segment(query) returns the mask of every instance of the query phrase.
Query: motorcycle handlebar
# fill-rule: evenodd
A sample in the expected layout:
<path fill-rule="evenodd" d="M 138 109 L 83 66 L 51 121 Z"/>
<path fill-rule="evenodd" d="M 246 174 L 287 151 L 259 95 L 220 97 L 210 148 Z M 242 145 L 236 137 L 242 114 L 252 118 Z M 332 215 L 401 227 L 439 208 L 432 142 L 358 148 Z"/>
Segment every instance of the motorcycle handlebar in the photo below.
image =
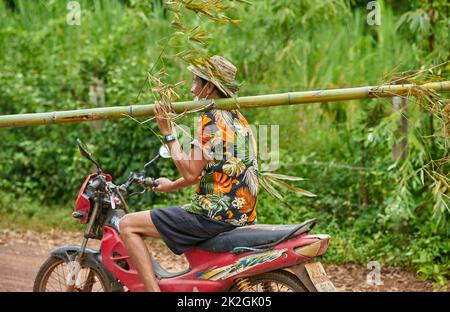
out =
<path fill-rule="evenodd" d="M 120 190 L 126 192 L 129 187 L 133 184 L 136 184 L 141 185 L 145 187 L 155 187 L 159 185 L 159 182 L 154 179 L 155 178 L 147 177 L 147 178 L 142 174 L 138 174 L 131 172 L 127 181 L 119 187 Z"/>
<path fill-rule="evenodd" d="M 153 178 L 146 178 L 144 184 L 147 186 L 153 187 L 157 187 L 159 185 L 159 181 L 158 181 Z"/>

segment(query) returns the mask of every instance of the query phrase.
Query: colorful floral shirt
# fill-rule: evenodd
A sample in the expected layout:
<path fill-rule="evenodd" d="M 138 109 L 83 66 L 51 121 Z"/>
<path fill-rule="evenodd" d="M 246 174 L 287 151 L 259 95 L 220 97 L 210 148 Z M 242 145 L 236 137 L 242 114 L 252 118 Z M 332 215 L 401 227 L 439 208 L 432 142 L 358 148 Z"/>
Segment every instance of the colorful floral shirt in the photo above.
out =
<path fill-rule="evenodd" d="M 258 170 L 256 152 L 256 144 L 251 129 L 246 120 L 237 110 L 228 111 L 213 109 L 200 116 L 199 124 L 196 142 L 197 146 L 201 148 L 204 156 L 209 160 L 198 179 L 196 194 L 192 197 L 191 204 L 187 206 L 186 210 L 195 213 L 204 214 L 211 218 L 238 226 L 253 224 L 256 220 L 256 203 L 259 184 L 258 179 Z"/>

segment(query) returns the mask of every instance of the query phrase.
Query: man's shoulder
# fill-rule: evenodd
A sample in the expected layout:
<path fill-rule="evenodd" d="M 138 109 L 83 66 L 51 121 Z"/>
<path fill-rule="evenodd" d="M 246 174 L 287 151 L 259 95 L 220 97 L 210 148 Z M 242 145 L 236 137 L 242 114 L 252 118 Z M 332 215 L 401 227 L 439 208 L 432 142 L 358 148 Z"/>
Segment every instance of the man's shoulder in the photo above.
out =
<path fill-rule="evenodd" d="M 200 119 L 204 120 L 204 119 L 208 118 L 212 120 L 213 121 L 215 120 L 215 116 L 217 109 L 209 109 L 209 110 L 202 112 L 200 116 Z"/>
<path fill-rule="evenodd" d="M 238 109 L 231 109 L 231 110 L 215 108 L 211 108 L 203 112 L 203 114 L 208 115 L 214 116 L 214 115 L 226 113 L 227 114 L 231 113 L 240 114 Z"/>

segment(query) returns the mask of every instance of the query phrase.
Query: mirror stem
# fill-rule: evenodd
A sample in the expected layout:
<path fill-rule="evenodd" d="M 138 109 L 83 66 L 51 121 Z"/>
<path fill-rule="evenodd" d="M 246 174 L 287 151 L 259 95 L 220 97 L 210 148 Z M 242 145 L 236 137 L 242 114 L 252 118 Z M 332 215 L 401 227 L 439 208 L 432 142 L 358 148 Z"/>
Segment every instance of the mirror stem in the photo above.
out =
<path fill-rule="evenodd" d="M 157 155 L 147 163 L 144 165 L 144 170 L 152 163 L 161 157 L 159 154 Z"/>

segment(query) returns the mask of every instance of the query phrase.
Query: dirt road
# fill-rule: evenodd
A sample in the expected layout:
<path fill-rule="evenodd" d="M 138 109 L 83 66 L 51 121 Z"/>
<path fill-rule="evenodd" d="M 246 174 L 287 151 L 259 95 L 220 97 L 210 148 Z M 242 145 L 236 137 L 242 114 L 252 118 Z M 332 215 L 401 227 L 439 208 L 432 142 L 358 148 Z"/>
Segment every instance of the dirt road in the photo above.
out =
<path fill-rule="evenodd" d="M 0 291 L 32 291 L 34 279 L 39 268 L 49 255 L 49 251 L 56 247 L 71 244 L 79 245 L 82 237 L 81 233 L 54 231 L 43 233 L 29 232 L 19 232 L 8 230 L 0 230 Z M 414 273 L 394 268 L 381 269 L 381 279 L 383 286 L 371 286 L 366 283 L 366 278 L 368 271 L 364 266 L 356 265 L 324 265 L 325 269 L 338 290 L 343 291 L 434 291 L 431 283 L 421 281 Z M 153 256 L 169 271 L 177 271 L 187 268 L 187 263 L 184 257 L 174 255 L 159 241 L 152 240 L 147 242 Z M 88 247 L 98 247 L 98 243 L 94 241 Z"/>

